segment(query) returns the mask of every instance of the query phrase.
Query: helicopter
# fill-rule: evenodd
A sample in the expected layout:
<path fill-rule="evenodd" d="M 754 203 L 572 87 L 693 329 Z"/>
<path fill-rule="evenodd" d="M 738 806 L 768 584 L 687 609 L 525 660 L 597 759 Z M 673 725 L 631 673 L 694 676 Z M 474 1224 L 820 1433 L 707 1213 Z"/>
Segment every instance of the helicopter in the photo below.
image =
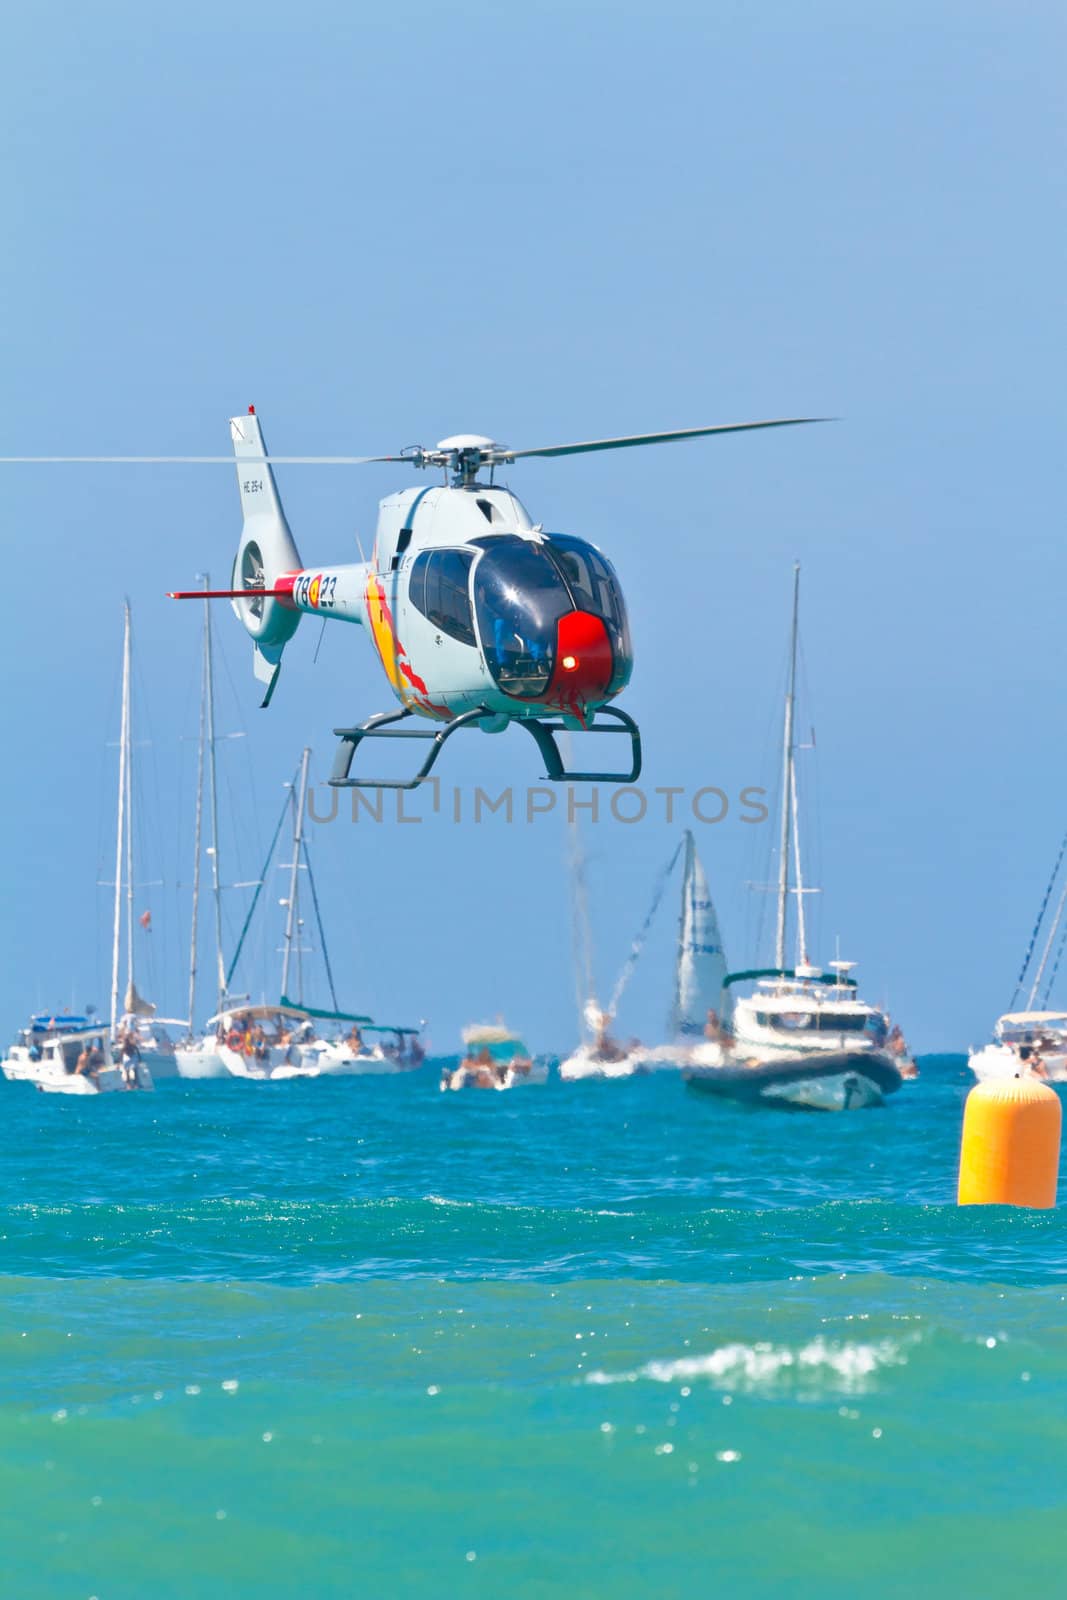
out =
<path fill-rule="evenodd" d="M 253 667 L 267 707 L 277 685 L 284 650 L 304 614 L 366 626 L 400 709 L 377 713 L 358 725 L 333 730 L 340 739 L 329 783 L 335 787 L 413 789 L 427 779 L 446 742 L 465 727 L 497 734 L 515 723 L 534 737 L 549 780 L 634 784 L 641 772 L 641 734 L 629 714 L 613 704 L 632 676 L 633 653 L 623 591 L 610 562 L 595 546 L 571 534 L 545 532 L 510 489 L 494 481 L 498 469 L 526 458 L 551 458 L 815 422 L 822 418 L 784 418 L 519 449 L 508 448 L 481 434 L 456 434 L 429 448 L 414 445 L 394 456 L 270 456 L 254 405 L 229 421 L 235 457 L 41 458 L 46 460 L 236 462 L 243 524 L 228 589 L 172 591 L 172 599 L 227 599 L 253 642 Z M 442 469 L 443 482 L 401 490 L 381 500 L 371 560 L 341 565 L 305 567 L 286 519 L 272 469 L 278 464 L 361 465 L 373 462 Z M 629 738 L 629 761 L 618 770 L 568 771 L 556 736 L 569 730 L 622 734 Z M 352 774 L 354 759 L 368 739 L 427 740 L 429 747 L 417 771 L 401 779 Z"/>

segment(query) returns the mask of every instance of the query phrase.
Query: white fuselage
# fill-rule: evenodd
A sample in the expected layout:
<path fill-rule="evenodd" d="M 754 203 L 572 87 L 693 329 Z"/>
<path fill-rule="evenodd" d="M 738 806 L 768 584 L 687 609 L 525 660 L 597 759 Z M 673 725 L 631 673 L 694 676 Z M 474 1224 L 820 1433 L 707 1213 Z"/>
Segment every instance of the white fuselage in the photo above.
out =
<path fill-rule="evenodd" d="M 485 707 L 488 731 L 500 731 L 493 719 L 520 719 L 545 715 L 545 699 L 526 698 L 502 689 L 487 666 L 486 651 L 495 641 L 484 635 L 484 619 L 470 602 L 485 547 L 477 543 L 493 535 L 513 535 L 537 544 L 541 536 L 521 502 L 506 488 L 477 484 L 463 488 L 436 486 L 404 490 L 381 501 L 373 559 L 365 563 L 303 568 L 279 580 L 292 591 L 285 604 L 290 616 L 293 610 L 366 625 L 392 690 L 407 710 L 442 722 Z M 455 585 L 442 590 L 446 600 L 412 597 L 417 568 L 434 551 L 451 551 L 458 561 Z M 240 598 L 234 605 L 248 627 L 253 603 Z M 620 683 L 597 697 L 601 704 L 622 687 Z M 567 711 L 563 699 L 550 708 Z"/>

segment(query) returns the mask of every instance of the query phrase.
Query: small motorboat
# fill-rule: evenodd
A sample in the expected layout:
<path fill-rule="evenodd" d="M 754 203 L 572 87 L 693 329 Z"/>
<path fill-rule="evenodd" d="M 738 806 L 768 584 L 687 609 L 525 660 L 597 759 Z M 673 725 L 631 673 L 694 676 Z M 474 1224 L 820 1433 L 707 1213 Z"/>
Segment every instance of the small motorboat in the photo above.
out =
<path fill-rule="evenodd" d="M 823 1050 L 802 1061 L 795 1057 L 741 1062 L 725 1051 L 720 1064 L 688 1065 L 681 1073 L 688 1086 L 698 1092 L 748 1103 L 803 1109 L 835 1111 L 862 1109 L 882 1104 L 886 1096 L 898 1090 L 904 1080 L 896 1061 L 884 1051 L 846 1050 Z"/>
<path fill-rule="evenodd" d="M 153 1083 L 149 1070 L 141 1060 L 122 1059 L 116 1049 L 106 1047 L 104 1033 L 81 1026 L 70 1033 L 57 1024 L 77 1020 L 58 1018 L 48 1023 L 43 1019 L 34 1019 L 31 1028 L 23 1031 L 4 1059 L 2 1065 L 3 1075 L 10 1080 L 28 1082 L 43 1092 L 82 1095 L 139 1089 L 152 1089 Z"/>
<path fill-rule="evenodd" d="M 969 1066 L 980 1081 L 1029 1076 L 1056 1082 L 1067 1082 L 1067 1013 L 1051 1011 L 1024 1011 L 1004 1014 L 996 1023 L 993 1042 L 969 1053 Z"/>
<path fill-rule="evenodd" d="M 354 1023 L 345 1036 L 335 1039 L 312 1038 L 299 1048 L 299 1062 L 277 1066 L 271 1075 L 276 1078 L 299 1077 L 362 1076 L 394 1075 L 415 1070 L 424 1064 L 425 1052 L 416 1029 L 364 1023 Z M 310 1016 L 321 1017 L 327 1013 L 311 1011 Z M 376 1035 L 368 1041 L 366 1034 Z"/>
<path fill-rule="evenodd" d="M 534 1062 L 521 1038 L 502 1025 L 493 1025 L 474 1025 L 463 1030 L 462 1037 L 466 1052 L 457 1068 L 443 1070 L 440 1086 L 442 1092 L 466 1088 L 503 1090 L 530 1084 L 543 1084 L 548 1077 L 547 1064 Z"/>

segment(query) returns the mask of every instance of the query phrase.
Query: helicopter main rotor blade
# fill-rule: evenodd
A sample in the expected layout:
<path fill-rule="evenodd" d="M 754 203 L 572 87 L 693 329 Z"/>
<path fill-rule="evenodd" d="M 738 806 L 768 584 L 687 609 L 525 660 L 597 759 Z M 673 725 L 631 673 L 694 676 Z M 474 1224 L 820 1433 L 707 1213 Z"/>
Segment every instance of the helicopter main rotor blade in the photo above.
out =
<path fill-rule="evenodd" d="M 45 464 L 211 464 L 234 466 L 238 460 L 232 453 L 226 456 L 40 456 L 0 457 L 0 464 L 36 463 Z M 406 456 L 268 456 L 243 456 L 239 458 L 240 465 L 269 464 L 351 465 L 393 462 L 397 463 L 410 462 L 411 458 Z"/>
<path fill-rule="evenodd" d="M 768 420 L 612 438 L 530 449 L 507 450 L 507 459 L 512 460 L 527 457 L 555 457 L 683 440 L 711 435 L 806 424 L 832 420 L 827 418 L 811 418 L 806 417 Z"/>

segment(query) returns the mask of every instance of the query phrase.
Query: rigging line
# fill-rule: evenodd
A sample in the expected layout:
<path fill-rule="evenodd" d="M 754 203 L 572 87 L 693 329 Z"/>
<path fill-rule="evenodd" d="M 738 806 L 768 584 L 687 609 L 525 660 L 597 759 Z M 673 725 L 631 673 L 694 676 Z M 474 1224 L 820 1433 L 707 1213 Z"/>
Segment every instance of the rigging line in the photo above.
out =
<path fill-rule="evenodd" d="M 1065 878 L 1055 913 L 1040 961 L 1032 983 L 1027 1003 L 1027 1009 L 1032 1011 L 1051 951 L 1059 929 L 1067 900 L 1067 878 Z"/>
<path fill-rule="evenodd" d="M 1036 943 L 1067 848 L 1067 833 L 1064 834 L 1052 873 L 1049 879 L 1019 975 L 1008 1010 L 1013 1011 L 1023 985 L 1033 954 Z"/>
<path fill-rule="evenodd" d="M 630 950 L 609 1001 L 608 1011 L 614 1017 L 618 1005 L 642 954 L 650 931 L 668 884 L 680 855 L 684 841 L 679 841 L 665 869 L 661 871 L 657 881 L 651 906 L 637 934 L 631 944 Z"/>
<path fill-rule="evenodd" d="M 1041 1010 L 1047 1010 L 1058 973 L 1067 940 L 1067 924 L 1065 924 L 1060 937 L 1054 964 L 1041 1000 Z"/>
<path fill-rule="evenodd" d="M 270 865 L 280 834 L 290 810 L 292 791 L 295 787 L 299 768 L 298 766 L 287 789 L 284 803 L 266 858 L 259 880 L 250 904 L 228 969 L 225 976 L 225 985 L 227 994 L 242 951 L 243 945 L 264 885 L 267 880 Z"/>
<path fill-rule="evenodd" d="M 317 891 L 311 865 L 306 837 L 301 842 L 316 921 L 323 960 L 334 1010 L 339 1012 L 340 1008 L 331 967 Z"/>

